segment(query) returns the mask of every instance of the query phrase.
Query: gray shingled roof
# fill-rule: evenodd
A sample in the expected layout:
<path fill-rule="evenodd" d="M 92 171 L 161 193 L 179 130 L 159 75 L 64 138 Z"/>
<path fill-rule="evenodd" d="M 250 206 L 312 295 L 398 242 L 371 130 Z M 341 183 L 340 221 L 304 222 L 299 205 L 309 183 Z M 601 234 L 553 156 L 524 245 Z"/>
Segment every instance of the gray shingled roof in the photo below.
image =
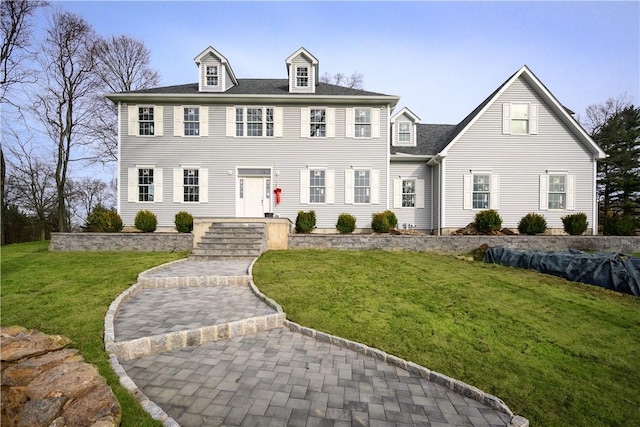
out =
<path fill-rule="evenodd" d="M 412 147 L 407 147 L 391 146 L 391 154 L 430 155 L 434 155 L 441 151 L 446 145 L 450 139 L 449 136 L 456 125 L 438 124 L 417 124 L 417 133 L 416 146 Z"/>
<path fill-rule="evenodd" d="M 289 83 L 287 79 L 238 79 L 238 85 L 234 86 L 225 92 L 206 92 L 207 96 L 214 96 L 218 94 L 233 95 L 275 95 L 298 96 L 302 95 L 307 96 L 311 95 L 324 96 L 389 96 L 389 95 L 334 85 L 326 83 L 319 83 L 314 94 L 305 93 L 301 94 L 289 93 Z M 204 94 L 198 91 L 198 83 L 192 83 L 183 85 L 169 86 L 126 92 L 134 94 L 174 94 L 178 95 L 191 94 Z"/>

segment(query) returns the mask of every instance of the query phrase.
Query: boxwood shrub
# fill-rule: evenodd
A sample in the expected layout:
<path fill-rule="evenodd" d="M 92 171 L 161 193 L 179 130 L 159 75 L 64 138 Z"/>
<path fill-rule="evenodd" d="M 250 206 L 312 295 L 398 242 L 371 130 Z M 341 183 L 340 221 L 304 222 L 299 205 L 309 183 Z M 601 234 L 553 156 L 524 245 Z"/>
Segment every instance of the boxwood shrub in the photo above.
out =
<path fill-rule="evenodd" d="M 518 226 L 518 230 L 520 234 L 533 235 L 545 233 L 547 226 L 546 220 L 544 216 L 536 213 L 529 213 L 520 220 Z"/>
<path fill-rule="evenodd" d="M 312 210 L 308 212 L 303 211 L 299 211 L 296 219 L 295 228 L 296 233 L 301 234 L 308 234 L 312 232 L 316 227 L 316 216 L 315 211 Z"/>
<path fill-rule="evenodd" d="M 475 222 L 476 228 L 480 233 L 487 234 L 491 234 L 492 232 L 499 231 L 502 227 L 502 219 L 497 211 L 491 209 L 478 212 L 475 217 Z"/>
<path fill-rule="evenodd" d="M 391 227 L 389 220 L 389 216 L 387 215 L 387 211 L 383 212 L 373 213 L 372 216 L 371 226 L 374 232 L 381 233 L 388 233 Z"/>
<path fill-rule="evenodd" d="M 581 235 L 587 230 L 588 226 L 587 215 L 584 213 L 575 213 L 577 214 L 568 215 L 561 218 L 563 223 L 563 227 L 565 232 L 571 235 Z"/>
<path fill-rule="evenodd" d="M 136 215 L 134 221 L 134 225 L 137 230 L 144 232 L 154 232 L 157 228 L 157 219 L 156 215 L 152 212 L 148 210 L 140 210 Z"/>
<path fill-rule="evenodd" d="M 174 221 L 175 223 L 176 230 L 181 233 L 190 233 L 193 229 L 193 216 L 189 213 L 185 211 L 181 211 L 176 213 Z"/>
<path fill-rule="evenodd" d="M 352 233 L 355 229 L 356 223 L 356 219 L 354 216 L 347 213 L 343 213 L 339 215 L 338 220 L 336 224 L 336 229 L 342 234 L 348 234 Z"/>
<path fill-rule="evenodd" d="M 123 228 L 123 223 L 119 214 L 114 210 L 106 208 L 98 204 L 87 217 L 85 228 L 86 231 L 91 232 L 104 232 L 111 233 L 120 232 Z"/>

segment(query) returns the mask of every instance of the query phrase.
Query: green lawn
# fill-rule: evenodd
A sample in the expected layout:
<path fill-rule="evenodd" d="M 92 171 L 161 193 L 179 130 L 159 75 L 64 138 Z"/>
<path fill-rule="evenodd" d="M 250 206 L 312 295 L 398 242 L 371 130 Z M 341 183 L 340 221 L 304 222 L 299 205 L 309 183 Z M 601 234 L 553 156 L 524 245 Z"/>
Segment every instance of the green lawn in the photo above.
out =
<path fill-rule="evenodd" d="M 48 241 L 4 246 L 1 250 L 1 326 L 19 325 L 47 333 L 64 335 L 73 340 L 72 347 L 79 349 L 87 362 L 95 364 L 111 386 L 122 407 L 122 426 L 141 427 L 163 425 L 151 418 L 130 394 L 121 387 L 117 378 L 109 366 L 103 343 L 104 317 L 111 302 L 123 291 L 134 283 L 139 273 L 156 265 L 185 257 L 187 253 L 103 252 L 48 252 Z"/>
<path fill-rule="evenodd" d="M 267 252 L 254 266 L 254 280 L 261 290 L 281 304 L 291 320 L 310 327 L 370 345 L 474 385 L 503 399 L 515 412 L 528 418 L 533 426 L 640 426 L 640 299 L 587 285 L 573 283 L 534 272 L 457 259 L 450 256 L 408 252 L 295 250 Z"/>

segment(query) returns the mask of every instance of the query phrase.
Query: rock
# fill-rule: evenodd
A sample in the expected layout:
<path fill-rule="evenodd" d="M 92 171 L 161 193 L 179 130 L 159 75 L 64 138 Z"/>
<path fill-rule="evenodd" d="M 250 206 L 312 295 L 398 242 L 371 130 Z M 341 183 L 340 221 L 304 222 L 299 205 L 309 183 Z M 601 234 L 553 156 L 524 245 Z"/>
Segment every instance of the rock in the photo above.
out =
<path fill-rule="evenodd" d="M 68 399 L 63 396 L 46 399 L 32 400 L 25 403 L 22 409 L 20 419 L 16 426 L 20 427 L 48 427 L 60 414 L 64 405 Z"/>
<path fill-rule="evenodd" d="M 34 331 L 29 331 L 20 327 L 10 327 L 8 328 L 0 328 L 0 337 L 2 349 L 0 360 L 9 362 L 21 359 L 25 357 L 36 356 L 52 351 L 64 348 L 72 341 L 65 337 L 55 335 L 51 336 Z"/>
<path fill-rule="evenodd" d="M 28 384 L 45 371 L 50 369 L 63 363 L 68 363 L 74 361 L 81 361 L 82 357 L 79 354 L 78 350 L 72 349 L 63 349 L 63 350 L 47 353 L 38 357 L 30 358 L 17 362 L 16 364 L 6 368 L 2 373 L 2 377 L 1 381 L 2 385 L 16 386 Z"/>
<path fill-rule="evenodd" d="M 84 362 L 82 357 L 77 350 L 63 348 L 71 342 L 68 338 L 60 336 L 50 336 L 16 326 L 7 328 L 0 328 L 0 369 L 2 373 L 0 426 L 5 427 L 73 427 L 119 427 L 121 416 L 121 409 L 113 393 L 95 367 Z"/>

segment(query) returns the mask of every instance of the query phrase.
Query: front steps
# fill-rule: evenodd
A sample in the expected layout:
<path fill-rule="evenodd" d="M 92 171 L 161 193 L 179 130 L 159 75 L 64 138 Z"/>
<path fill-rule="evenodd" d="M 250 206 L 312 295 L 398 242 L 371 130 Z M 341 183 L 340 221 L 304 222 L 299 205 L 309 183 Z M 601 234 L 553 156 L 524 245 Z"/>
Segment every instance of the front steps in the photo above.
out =
<path fill-rule="evenodd" d="M 265 225 L 264 223 L 222 222 L 218 222 L 211 225 L 189 257 L 190 259 L 199 260 L 234 259 L 258 258 L 261 253 L 265 251 L 267 246 Z"/>

